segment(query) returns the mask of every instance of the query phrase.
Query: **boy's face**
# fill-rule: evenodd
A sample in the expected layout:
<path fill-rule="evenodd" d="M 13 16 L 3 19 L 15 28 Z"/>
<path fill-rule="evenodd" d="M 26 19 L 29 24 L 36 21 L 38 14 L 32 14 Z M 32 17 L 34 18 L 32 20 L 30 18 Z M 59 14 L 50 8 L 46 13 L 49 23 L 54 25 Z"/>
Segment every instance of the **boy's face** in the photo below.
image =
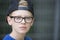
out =
<path fill-rule="evenodd" d="M 34 20 L 32 15 L 31 12 L 24 10 L 17 10 L 13 12 L 10 14 L 11 15 L 7 17 L 8 24 L 12 26 L 12 31 L 19 33 L 27 33 L 32 25 Z"/>

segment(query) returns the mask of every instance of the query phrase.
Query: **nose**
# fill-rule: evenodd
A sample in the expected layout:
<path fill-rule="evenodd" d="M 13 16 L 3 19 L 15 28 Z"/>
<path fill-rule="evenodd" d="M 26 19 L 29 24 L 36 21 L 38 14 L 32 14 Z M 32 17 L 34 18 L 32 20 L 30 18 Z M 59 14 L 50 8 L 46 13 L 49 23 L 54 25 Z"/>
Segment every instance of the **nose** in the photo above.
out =
<path fill-rule="evenodd" d="M 26 23 L 24 19 L 20 22 L 22 23 Z"/>

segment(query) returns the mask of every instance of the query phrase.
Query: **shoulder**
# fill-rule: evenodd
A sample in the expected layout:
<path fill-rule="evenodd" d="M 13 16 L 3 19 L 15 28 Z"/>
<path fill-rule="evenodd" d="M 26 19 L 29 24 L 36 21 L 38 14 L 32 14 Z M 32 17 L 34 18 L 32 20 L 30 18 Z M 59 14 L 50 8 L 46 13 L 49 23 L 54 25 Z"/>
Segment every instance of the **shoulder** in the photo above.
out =
<path fill-rule="evenodd" d="M 31 40 L 33 39 L 28 36 L 26 36 L 24 40 Z"/>
<path fill-rule="evenodd" d="M 11 38 L 9 34 L 8 34 L 2 39 L 5 40 L 14 40 L 12 37 Z"/>

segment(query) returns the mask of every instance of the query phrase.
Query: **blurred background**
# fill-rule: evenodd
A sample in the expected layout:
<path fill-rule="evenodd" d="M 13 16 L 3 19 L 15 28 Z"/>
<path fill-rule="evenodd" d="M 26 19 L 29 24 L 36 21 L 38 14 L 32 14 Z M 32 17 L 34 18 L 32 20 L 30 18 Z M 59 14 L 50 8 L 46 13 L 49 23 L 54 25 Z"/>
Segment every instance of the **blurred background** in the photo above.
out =
<path fill-rule="evenodd" d="M 35 21 L 33 26 L 29 32 L 28 34 L 31 38 L 32 37 L 33 40 L 60 40 L 60 0 L 32 0 L 34 11 L 35 16 L 34 14 L 35 17 Z M 8 7 L 11 2 L 11 0 L 0 0 L 0 40 L 2 40 L 3 37 L 7 34 L 11 32 L 11 27 L 9 27 L 9 26 L 5 21 L 6 15 L 5 14 Z"/>

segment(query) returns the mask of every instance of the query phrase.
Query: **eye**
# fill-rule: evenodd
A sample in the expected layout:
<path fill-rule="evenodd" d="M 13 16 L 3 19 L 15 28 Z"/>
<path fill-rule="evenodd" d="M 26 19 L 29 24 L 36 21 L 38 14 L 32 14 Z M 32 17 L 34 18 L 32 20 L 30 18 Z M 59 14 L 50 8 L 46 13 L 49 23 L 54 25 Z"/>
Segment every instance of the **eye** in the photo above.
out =
<path fill-rule="evenodd" d="M 32 17 L 25 17 L 26 20 L 32 20 Z"/>
<path fill-rule="evenodd" d="M 20 17 L 15 17 L 15 19 L 19 20 L 23 18 Z"/>

